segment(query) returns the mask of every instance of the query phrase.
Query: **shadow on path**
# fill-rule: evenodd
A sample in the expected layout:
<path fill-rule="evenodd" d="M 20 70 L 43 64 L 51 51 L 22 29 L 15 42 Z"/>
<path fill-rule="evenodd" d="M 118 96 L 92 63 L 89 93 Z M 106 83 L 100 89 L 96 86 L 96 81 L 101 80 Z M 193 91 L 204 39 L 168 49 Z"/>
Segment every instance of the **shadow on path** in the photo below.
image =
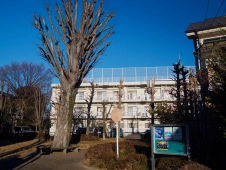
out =
<path fill-rule="evenodd" d="M 20 158 L 16 155 L 10 156 L 4 159 L 1 159 L 0 162 L 0 169 L 3 170 L 12 170 L 17 167 L 22 167 L 21 165 L 25 166 L 27 164 L 33 161 L 34 161 L 40 157 L 40 154 L 32 153 L 31 153 L 26 156 L 22 158 Z"/>

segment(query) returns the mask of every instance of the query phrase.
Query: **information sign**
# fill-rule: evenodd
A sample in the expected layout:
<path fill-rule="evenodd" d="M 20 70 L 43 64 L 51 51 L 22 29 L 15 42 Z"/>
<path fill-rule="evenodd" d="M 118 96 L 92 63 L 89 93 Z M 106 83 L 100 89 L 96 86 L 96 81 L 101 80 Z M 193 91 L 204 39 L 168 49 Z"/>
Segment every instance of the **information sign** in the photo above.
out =
<path fill-rule="evenodd" d="M 159 125 L 153 125 L 152 128 L 152 135 L 153 141 L 152 145 L 154 149 L 154 151 L 153 149 L 154 154 L 159 154 L 178 155 L 182 155 L 186 156 L 188 153 L 188 135 L 187 126 L 186 126 L 182 124 L 161 124 Z"/>

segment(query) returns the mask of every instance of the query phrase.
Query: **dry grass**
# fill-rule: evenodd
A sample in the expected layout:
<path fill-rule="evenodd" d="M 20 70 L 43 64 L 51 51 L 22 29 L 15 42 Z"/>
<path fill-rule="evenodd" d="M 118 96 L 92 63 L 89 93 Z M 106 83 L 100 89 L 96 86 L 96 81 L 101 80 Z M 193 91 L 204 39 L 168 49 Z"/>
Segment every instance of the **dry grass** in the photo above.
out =
<path fill-rule="evenodd" d="M 12 151 L 16 149 L 17 149 L 27 146 L 31 145 L 37 142 L 39 140 L 36 139 L 34 140 L 32 140 L 24 142 L 17 143 L 4 146 L 0 147 L 0 154 L 7 152 Z"/>
<path fill-rule="evenodd" d="M 24 142 L 19 142 L 14 144 L 10 144 L 3 146 L 0 147 L 0 154 L 1 154 L 19 149 L 24 147 L 29 146 L 39 141 L 36 139 L 34 140 L 32 140 Z M 79 145 L 81 149 L 86 149 L 90 147 L 95 145 L 100 144 L 111 142 L 116 142 L 116 139 L 114 138 L 106 138 L 106 140 L 98 139 L 100 140 L 94 141 L 81 141 L 77 144 Z M 34 146 L 22 151 L 15 153 L 10 156 L 16 156 L 14 155 L 21 157 L 26 156 L 28 154 L 36 152 L 36 147 Z M 52 143 L 52 141 L 48 141 L 44 143 L 42 144 L 44 145 L 51 145 Z M 125 140 L 123 139 L 119 139 L 119 141 Z M 1 159 L 4 157 L 0 158 Z"/>
<path fill-rule="evenodd" d="M 81 149 L 86 149 L 90 147 L 98 144 L 102 144 L 112 142 L 116 142 L 116 138 L 106 138 L 106 140 L 100 139 L 96 141 L 80 141 L 78 144 Z M 119 141 L 124 141 L 124 139 L 122 138 L 120 138 Z"/>
<path fill-rule="evenodd" d="M 30 146 L 35 143 L 39 141 L 37 139 L 33 139 L 35 140 L 32 140 L 24 142 L 20 142 L 13 144 L 11 144 L 3 146 L 0 147 L 0 154 L 3 154 L 7 152 L 14 151 L 14 150 L 29 146 Z M 36 152 L 36 148 L 34 145 L 33 147 L 29 147 L 29 148 L 22 151 L 17 152 L 0 158 L 1 159 L 3 159 L 7 157 L 12 157 L 16 156 L 19 157 L 23 157 L 29 154 L 34 153 Z M 43 143 L 46 145 L 50 145 L 51 143 L 50 141 Z"/>

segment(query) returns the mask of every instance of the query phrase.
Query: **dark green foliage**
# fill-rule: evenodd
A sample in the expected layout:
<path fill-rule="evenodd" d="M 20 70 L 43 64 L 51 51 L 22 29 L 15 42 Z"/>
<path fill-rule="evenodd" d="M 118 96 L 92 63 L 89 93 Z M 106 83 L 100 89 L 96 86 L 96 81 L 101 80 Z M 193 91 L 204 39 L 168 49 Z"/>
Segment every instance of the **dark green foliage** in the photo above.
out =
<path fill-rule="evenodd" d="M 117 159 L 116 150 L 116 143 L 109 143 L 96 145 L 89 148 L 85 156 L 86 162 L 91 166 L 93 166 L 97 168 L 101 168 L 109 170 L 122 170 L 126 169 L 133 170 L 148 170 L 150 166 L 148 158 L 147 158 L 151 151 L 150 148 L 150 144 L 138 141 L 122 141 L 124 142 L 119 142 L 119 159 Z"/>
<path fill-rule="evenodd" d="M 205 126 L 205 130 L 203 134 L 203 143 L 200 148 L 196 149 L 199 161 L 208 166 L 212 169 L 221 170 L 225 169 L 226 151 L 226 145 L 225 147 L 226 139 L 226 106 L 225 102 L 226 96 L 226 47 L 219 47 L 216 42 L 216 46 L 214 46 L 211 53 L 205 56 L 206 61 L 207 65 L 207 69 L 203 69 L 199 71 L 199 78 L 202 83 L 202 88 L 201 92 L 203 96 L 203 111 L 202 118 Z M 202 141 L 198 142 L 201 144 Z"/>
<path fill-rule="evenodd" d="M 226 93 L 226 48 L 217 48 L 217 46 L 214 50 L 214 55 L 209 56 L 207 57 L 208 61 L 208 70 L 213 74 L 209 74 L 209 90 L 207 96 L 207 101 L 211 103 L 215 110 L 224 120 L 226 123 L 226 107 L 225 103 Z"/>
<path fill-rule="evenodd" d="M 158 170 L 168 170 L 177 169 L 175 168 L 183 164 L 187 163 L 186 157 L 181 157 L 177 156 L 179 157 L 173 156 L 164 156 L 163 158 L 162 156 L 158 162 L 158 165 L 157 166 Z"/>

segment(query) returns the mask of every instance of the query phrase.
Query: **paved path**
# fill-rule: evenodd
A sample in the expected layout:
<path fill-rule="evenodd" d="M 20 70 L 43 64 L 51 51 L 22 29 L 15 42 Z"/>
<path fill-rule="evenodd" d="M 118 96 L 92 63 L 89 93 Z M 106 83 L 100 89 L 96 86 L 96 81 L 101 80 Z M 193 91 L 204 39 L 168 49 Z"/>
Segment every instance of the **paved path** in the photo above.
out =
<path fill-rule="evenodd" d="M 80 152 L 70 152 L 66 154 L 64 154 L 61 152 L 56 152 L 52 153 L 49 155 L 45 155 L 41 154 L 33 156 L 25 161 L 20 160 L 20 162 L 17 160 L 7 160 L 5 161 L 0 163 L 0 165 L 0 169 L 3 170 L 52 170 L 94 170 L 94 169 L 87 166 L 84 166 L 81 162 L 85 157 L 86 149 L 82 149 L 78 151 Z M 1 163 L 5 163 L 3 164 L 1 164 Z"/>
<path fill-rule="evenodd" d="M 81 162 L 85 157 L 85 152 L 88 150 L 81 150 L 78 152 L 70 152 L 66 154 L 64 154 L 61 152 L 55 152 L 49 155 L 42 155 L 37 159 L 34 161 L 30 163 L 29 163 L 23 167 L 20 168 L 20 170 L 62 170 L 75 170 L 73 169 L 80 170 L 93 170 L 93 169 L 83 165 Z"/>

